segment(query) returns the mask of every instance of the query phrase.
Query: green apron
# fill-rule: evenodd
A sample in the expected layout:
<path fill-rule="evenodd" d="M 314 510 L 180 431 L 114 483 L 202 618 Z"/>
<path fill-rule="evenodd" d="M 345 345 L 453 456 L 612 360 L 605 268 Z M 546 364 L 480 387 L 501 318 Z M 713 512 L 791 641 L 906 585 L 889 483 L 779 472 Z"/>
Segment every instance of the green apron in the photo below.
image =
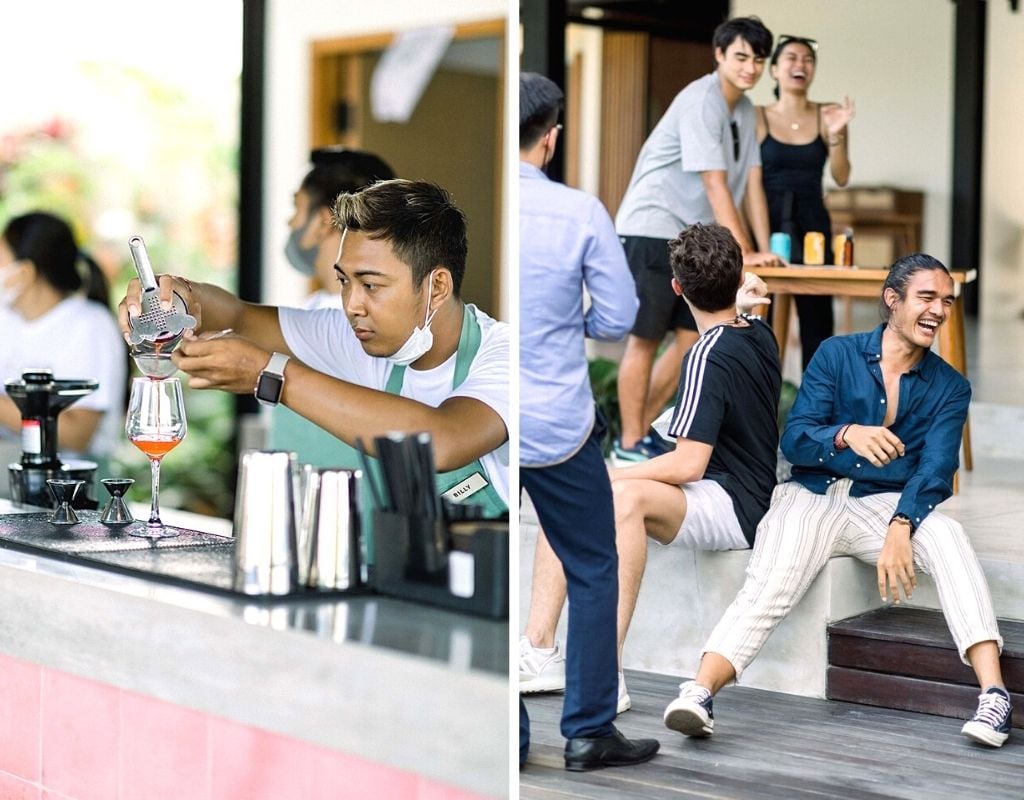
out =
<path fill-rule="evenodd" d="M 436 474 L 437 493 L 456 503 L 464 502 L 480 506 L 486 519 L 500 517 L 508 512 L 508 507 L 498 494 L 481 462 L 477 459 L 461 468 Z M 479 349 L 482 337 L 480 327 L 471 308 L 467 304 L 464 308 L 464 318 L 457 353 L 452 388 L 456 389 L 463 383 L 468 375 L 471 364 Z M 406 367 L 397 365 L 392 368 L 386 383 L 385 392 L 398 396 L 403 386 Z M 374 459 L 376 478 L 380 481 L 380 471 Z"/>

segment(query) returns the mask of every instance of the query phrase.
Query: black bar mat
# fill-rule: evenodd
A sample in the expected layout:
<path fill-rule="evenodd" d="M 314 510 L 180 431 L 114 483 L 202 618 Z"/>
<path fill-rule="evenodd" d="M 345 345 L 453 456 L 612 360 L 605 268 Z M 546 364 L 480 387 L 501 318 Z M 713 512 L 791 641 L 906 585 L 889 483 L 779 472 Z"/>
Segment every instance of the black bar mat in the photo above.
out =
<path fill-rule="evenodd" d="M 69 526 L 57 526 L 47 521 L 51 513 L 0 515 L 0 546 L 19 551 L 138 577 L 150 578 L 174 585 L 256 601 L 320 600 L 367 593 L 367 589 L 331 590 L 302 588 L 287 595 L 249 595 L 234 587 L 234 539 L 173 526 L 180 533 L 175 537 L 155 539 L 128 535 L 129 526 L 117 528 L 99 523 L 99 512 L 78 510 L 81 523 Z"/>

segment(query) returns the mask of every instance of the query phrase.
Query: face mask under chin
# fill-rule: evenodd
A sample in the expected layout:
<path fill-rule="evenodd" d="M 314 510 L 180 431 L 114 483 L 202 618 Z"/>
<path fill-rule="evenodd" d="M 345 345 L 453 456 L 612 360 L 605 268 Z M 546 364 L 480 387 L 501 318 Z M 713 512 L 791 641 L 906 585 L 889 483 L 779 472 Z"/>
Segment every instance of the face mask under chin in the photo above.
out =
<path fill-rule="evenodd" d="M 430 326 L 437 310 L 431 311 L 430 304 L 432 297 L 432 271 L 428 277 L 428 290 L 425 319 L 423 326 L 417 326 L 400 348 L 386 359 L 397 366 L 407 366 L 413 363 L 424 355 L 431 349 L 433 342 L 433 334 Z"/>

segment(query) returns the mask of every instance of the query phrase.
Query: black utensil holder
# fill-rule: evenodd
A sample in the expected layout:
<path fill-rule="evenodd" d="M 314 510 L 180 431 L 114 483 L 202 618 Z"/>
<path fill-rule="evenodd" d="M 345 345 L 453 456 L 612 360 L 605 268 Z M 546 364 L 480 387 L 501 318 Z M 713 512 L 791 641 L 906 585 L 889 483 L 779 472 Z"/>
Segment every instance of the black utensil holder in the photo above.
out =
<path fill-rule="evenodd" d="M 427 520 L 379 510 L 374 510 L 375 561 L 371 582 L 372 588 L 382 594 L 497 619 L 507 619 L 509 603 L 509 522 L 478 521 L 459 523 L 449 529 L 443 520 Z M 454 595 L 449 588 L 450 557 L 444 559 L 444 565 L 434 572 L 424 573 L 422 559 L 415 556 L 410 545 L 424 540 L 425 526 L 427 532 L 449 543 L 454 552 L 472 556 L 473 593 L 467 597 Z"/>

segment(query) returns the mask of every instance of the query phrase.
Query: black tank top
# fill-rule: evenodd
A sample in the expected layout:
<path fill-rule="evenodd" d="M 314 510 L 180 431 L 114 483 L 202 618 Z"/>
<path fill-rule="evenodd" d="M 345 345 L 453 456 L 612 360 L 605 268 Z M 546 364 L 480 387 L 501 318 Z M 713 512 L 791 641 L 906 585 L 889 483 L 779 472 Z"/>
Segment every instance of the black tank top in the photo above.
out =
<path fill-rule="evenodd" d="M 802 263 L 803 237 L 806 232 L 817 230 L 826 234 L 826 262 L 831 264 L 831 222 L 823 201 L 822 177 L 825 164 L 828 158 L 828 148 L 821 136 L 806 144 L 789 144 L 778 141 L 771 134 L 766 115 L 763 116 L 767 134 L 761 144 L 761 153 L 764 187 L 768 203 L 771 230 L 789 233 L 792 238 L 793 263 Z"/>

